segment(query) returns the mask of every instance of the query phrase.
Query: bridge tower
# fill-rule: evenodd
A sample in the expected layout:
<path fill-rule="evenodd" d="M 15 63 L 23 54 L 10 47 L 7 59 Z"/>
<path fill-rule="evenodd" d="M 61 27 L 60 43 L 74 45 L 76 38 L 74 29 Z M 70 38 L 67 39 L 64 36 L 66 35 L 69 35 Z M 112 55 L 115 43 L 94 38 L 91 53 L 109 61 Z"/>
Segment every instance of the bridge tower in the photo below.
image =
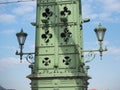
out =
<path fill-rule="evenodd" d="M 32 69 L 32 73 L 28 76 L 27 76 L 31 81 L 31 86 L 32 90 L 87 90 L 88 84 L 89 84 L 87 80 L 91 78 L 87 75 L 87 70 L 90 68 L 84 64 L 84 56 L 82 50 L 83 50 L 82 29 L 82 23 L 83 23 L 82 19 L 81 4 L 81 0 L 37 0 L 36 21 L 35 23 L 32 23 L 36 28 L 35 51 L 35 60 L 34 64 L 31 64 L 30 67 Z"/>

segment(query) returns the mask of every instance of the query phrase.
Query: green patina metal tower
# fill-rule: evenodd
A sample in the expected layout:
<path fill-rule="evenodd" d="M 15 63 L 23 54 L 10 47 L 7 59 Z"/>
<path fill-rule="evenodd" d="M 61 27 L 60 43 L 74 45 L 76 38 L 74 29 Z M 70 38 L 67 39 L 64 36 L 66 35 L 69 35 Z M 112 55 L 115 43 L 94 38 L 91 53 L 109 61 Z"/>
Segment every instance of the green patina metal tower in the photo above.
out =
<path fill-rule="evenodd" d="M 81 4 L 81 0 L 37 0 L 37 6 L 36 23 L 32 23 L 36 28 L 36 32 L 35 51 L 35 63 L 31 65 L 30 66 L 32 70 L 32 74 L 28 76 L 27 77 L 32 80 L 31 81 L 31 86 L 32 90 L 87 90 L 88 82 L 87 82 L 90 77 L 87 74 L 88 66 L 85 66 L 82 50 L 83 50 L 82 31 L 82 21 Z"/>
<path fill-rule="evenodd" d="M 87 73 L 88 73 L 89 66 L 86 66 L 85 63 L 92 61 L 90 60 L 84 61 L 84 52 L 89 52 L 87 56 L 93 57 L 91 56 L 95 57 L 95 54 L 92 52 L 99 52 L 101 57 L 102 57 L 102 55 L 103 51 L 107 51 L 107 48 L 103 49 L 102 47 L 102 43 L 106 29 L 107 28 L 103 28 L 101 24 L 96 28 L 94 30 L 97 36 L 99 43 L 100 46 L 98 50 L 85 50 L 83 49 L 82 28 L 82 24 L 89 21 L 89 19 L 82 19 L 81 4 L 81 0 L 37 0 L 37 5 L 36 22 L 31 24 L 36 27 L 35 52 L 33 53 L 23 53 L 23 47 L 25 40 L 27 36 L 27 33 L 24 33 L 22 28 L 21 32 L 16 34 L 20 47 L 20 52 L 16 51 L 16 55 L 20 55 L 20 59 L 22 60 L 22 56 L 24 55 L 28 55 L 29 56 L 25 59 L 32 64 L 28 65 L 31 69 L 31 73 L 27 78 L 31 79 L 31 86 L 32 90 L 87 90 L 88 86 L 88 81 L 90 78 Z M 32 62 L 28 59 L 32 59 L 32 54 L 34 54 L 35 58 L 34 62 Z"/>

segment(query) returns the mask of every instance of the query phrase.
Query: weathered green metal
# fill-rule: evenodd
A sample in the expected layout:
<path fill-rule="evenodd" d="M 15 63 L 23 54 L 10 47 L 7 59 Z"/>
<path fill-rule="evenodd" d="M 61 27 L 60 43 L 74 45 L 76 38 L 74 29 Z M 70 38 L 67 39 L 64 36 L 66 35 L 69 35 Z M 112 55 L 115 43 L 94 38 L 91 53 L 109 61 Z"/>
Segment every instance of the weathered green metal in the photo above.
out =
<path fill-rule="evenodd" d="M 35 63 L 29 66 L 32 70 L 32 71 L 31 75 L 27 76 L 31 81 L 31 86 L 32 90 L 87 90 L 88 84 L 89 84 L 87 80 L 91 78 L 87 75 L 87 69 L 88 71 L 89 67 L 85 65 L 83 52 L 81 52 L 83 49 L 82 29 L 82 25 L 83 21 L 82 22 L 81 4 L 81 0 L 37 0 L 37 6 L 36 23 L 32 23 L 32 25 L 36 26 L 35 53 Z"/>

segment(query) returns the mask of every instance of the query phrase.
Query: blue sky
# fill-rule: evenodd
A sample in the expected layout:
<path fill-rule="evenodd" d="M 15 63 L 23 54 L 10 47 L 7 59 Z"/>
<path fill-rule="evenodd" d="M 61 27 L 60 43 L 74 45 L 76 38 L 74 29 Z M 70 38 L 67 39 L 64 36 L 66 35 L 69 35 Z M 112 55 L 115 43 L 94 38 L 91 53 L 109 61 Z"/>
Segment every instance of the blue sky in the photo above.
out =
<path fill-rule="evenodd" d="M 99 23 L 102 23 L 103 26 L 107 28 L 103 44 L 103 47 L 107 46 L 108 47 L 108 51 L 103 54 L 103 58 L 101 61 L 98 53 L 94 59 L 95 60 L 87 64 L 90 66 L 89 74 L 92 78 L 92 79 L 88 81 L 90 82 L 89 89 L 94 88 L 98 90 L 120 90 L 120 84 L 119 86 L 120 80 L 120 43 L 119 39 L 120 19 L 120 1 L 118 0 L 82 0 L 82 4 L 83 18 L 90 18 L 91 21 L 87 23 L 83 24 L 83 28 L 84 48 L 85 50 L 92 49 L 98 49 L 99 47 L 96 36 L 94 32 L 94 28 L 98 26 Z M 26 33 L 27 31 L 28 35 L 24 48 L 24 51 L 31 52 L 35 51 L 34 50 L 35 28 L 29 23 L 34 22 L 35 22 L 36 7 L 36 3 L 34 2 L 29 2 L 25 3 L 7 4 L 0 4 L 0 85 L 1 85 L 7 88 L 12 88 L 18 90 L 30 90 L 30 80 L 25 77 L 30 74 L 30 70 L 28 67 L 29 63 L 26 62 L 24 58 L 23 63 L 20 63 L 19 58 L 19 57 L 15 55 L 16 50 L 19 50 L 18 42 L 17 41 L 16 36 L 15 34 L 21 30 L 22 27 Z M 9 1 L 16 1 L 14 0 L 0 0 L 0 2 Z"/>

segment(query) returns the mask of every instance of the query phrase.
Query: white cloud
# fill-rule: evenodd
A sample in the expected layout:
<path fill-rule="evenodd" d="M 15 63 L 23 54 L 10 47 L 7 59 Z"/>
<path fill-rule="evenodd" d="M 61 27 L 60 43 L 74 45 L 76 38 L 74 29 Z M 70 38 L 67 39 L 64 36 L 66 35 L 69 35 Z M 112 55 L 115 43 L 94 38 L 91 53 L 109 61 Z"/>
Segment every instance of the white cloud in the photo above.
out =
<path fill-rule="evenodd" d="M 118 55 L 119 54 L 120 56 L 120 47 L 110 47 L 109 49 L 109 53 Z"/>
<path fill-rule="evenodd" d="M 17 64 L 19 63 L 17 59 L 18 58 L 11 57 L 7 57 L 9 58 L 4 58 L 0 59 L 0 63 L 1 61 L 0 65 L 1 63 L 4 64 L 10 65 Z"/>
<path fill-rule="evenodd" d="M 13 66 L 18 64 L 19 62 L 16 58 L 10 57 L 6 58 L 1 58 L 0 61 L 0 71 L 3 70 L 7 69 Z"/>
<path fill-rule="evenodd" d="M 88 4 L 89 5 L 93 5 L 91 7 L 93 8 L 97 6 L 97 9 L 103 8 L 102 12 L 103 11 L 109 12 L 107 11 L 112 12 L 119 12 L 120 14 L 120 0 L 88 0 L 86 1 L 82 1 Z M 98 6 L 99 6 L 99 7 L 98 8 Z"/>
<path fill-rule="evenodd" d="M 14 13 L 17 17 L 17 21 L 22 22 L 21 24 L 26 24 L 27 21 L 31 22 L 31 21 L 35 20 L 36 13 L 35 8 L 36 8 L 35 5 L 37 5 L 33 2 L 28 2 L 26 3 L 19 3 L 17 7 L 13 8 L 12 13 Z"/>
<path fill-rule="evenodd" d="M 21 6 L 14 9 L 13 10 L 14 13 L 19 15 L 23 15 L 33 11 L 35 9 L 31 6 L 22 6 L 21 4 Z"/>
<path fill-rule="evenodd" d="M 3 13 L 5 14 L 0 14 L 0 23 L 10 23 L 8 24 L 15 22 L 16 20 L 15 19 L 16 17 L 15 16 L 10 14 L 7 14 Z"/>
<path fill-rule="evenodd" d="M 18 49 L 19 48 L 17 48 L 13 46 L 4 46 L 6 45 L 2 46 L 1 45 L 0 49 L 5 49 L 3 50 L 7 49 L 6 50 L 14 51 Z"/>
<path fill-rule="evenodd" d="M 19 58 L 11 57 L 8 57 L 4 58 L 0 58 L 0 71 L 11 68 L 13 68 L 17 65 L 21 65 L 20 60 Z M 23 59 L 22 64 L 27 64 L 27 61 Z"/>
<path fill-rule="evenodd" d="M 108 21 L 113 22 L 119 22 L 120 18 L 119 14 L 120 12 L 120 1 L 118 0 L 104 0 L 106 1 L 100 0 L 95 1 L 97 0 L 89 0 L 87 1 L 83 1 L 83 17 L 89 17 L 91 19 L 96 20 L 100 20 L 110 22 Z"/>
<path fill-rule="evenodd" d="M 15 30 L 11 30 L 13 29 L 9 30 L 2 30 L 0 33 L 1 34 L 5 34 L 10 35 L 15 33 Z"/>
<path fill-rule="evenodd" d="M 96 3 L 92 1 L 94 0 L 91 1 L 85 1 L 87 2 L 83 3 L 82 8 L 83 17 L 87 18 L 85 17 L 87 17 L 91 19 L 95 19 L 100 17 L 100 15 L 96 12 L 96 8 L 99 8 L 96 6 L 92 6 L 93 3 Z"/>
<path fill-rule="evenodd" d="M 115 12 L 120 13 L 120 1 L 118 0 L 108 0 L 102 1 L 104 0 L 98 0 L 105 5 L 104 6 L 104 7 L 106 11 Z"/>
<path fill-rule="evenodd" d="M 18 14 L 22 15 L 27 13 L 33 11 L 33 8 L 29 6 L 25 7 L 27 6 L 20 6 L 22 7 L 15 8 L 13 12 L 17 14 Z"/>
<path fill-rule="evenodd" d="M 92 14 L 93 17 L 92 13 L 92 9 L 90 5 L 86 4 L 84 4 L 82 8 L 83 13 L 83 17 L 85 17 L 89 16 L 89 18 Z"/>
<path fill-rule="evenodd" d="M 113 60 L 120 60 L 120 47 L 108 47 L 108 52 L 107 50 L 106 55 L 108 55 L 109 58 L 110 56 L 112 60 L 113 57 Z"/>

